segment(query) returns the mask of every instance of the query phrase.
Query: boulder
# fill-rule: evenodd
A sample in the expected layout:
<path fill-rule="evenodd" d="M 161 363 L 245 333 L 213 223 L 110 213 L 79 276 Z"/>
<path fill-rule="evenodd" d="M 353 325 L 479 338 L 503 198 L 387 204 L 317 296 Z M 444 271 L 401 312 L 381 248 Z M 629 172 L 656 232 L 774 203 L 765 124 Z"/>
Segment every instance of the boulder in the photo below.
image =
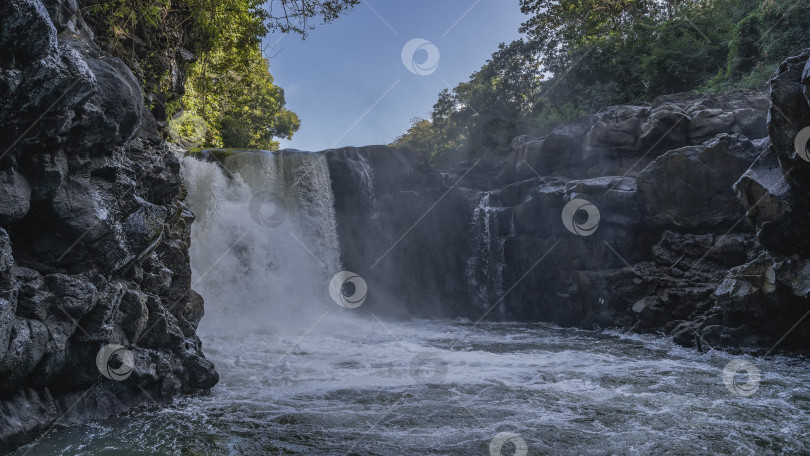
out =
<path fill-rule="evenodd" d="M 737 201 L 732 186 L 758 156 L 758 150 L 745 136 L 736 135 L 721 135 L 699 146 L 691 146 L 671 151 L 658 158 L 643 170 L 638 177 L 638 186 L 643 198 L 645 210 L 652 224 L 661 227 L 695 228 L 700 227 L 731 227 L 742 219 L 744 212 Z"/>
<path fill-rule="evenodd" d="M 805 95 L 808 86 L 803 82 L 805 69 L 810 58 L 810 48 L 799 55 L 785 60 L 778 69 L 776 75 L 771 81 L 771 107 L 769 114 L 768 130 L 772 146 L 781 166 L 782 170 L 791 186 L 800 194 L 810 187 L 810 162 L 801 157 L 796 150 L 795 141 L 799 132 L 810 125 L 810 103 Z"/>
<path fill-rule="evenodd" d="M 766 252 L 747 264 L 731 269 L 714 294 L 723 319 L 722 326 L 731 329 L 722 331 L 717 337 L 728 339 L 724 341 L 716 339 L 714 343 L 737 344 L 750 350 L 766 347 L 774 350 L 778 341 L 780 349 L 807 350 L 806 342 L 810 336 L 810 325 L 800 325 L 789 331 L 810 309 L 810 260 L 803 258 L 778 256 Z"/>
<path fill-rule="evenodd" d="M 5 170 L 0 170 L 0 224 L 10 224 L 23 218 L 27 213 L 30 207 L 31 189 L 27 179 L 17 170 L 12 168 Z"/>
<path fill-rule="evenodd" d="M 756 229 L 758 238 L 762 245 L 774 252 L 810 254 L 810 208 L 806 195 L 810 189 L 810 163 L 796 153 L 795 140 L 800 130 L 810 125 L 810 104 L 803 95 L 804 85 L 802 81 L 804 69 L 810 59 L 810 49 L 799 56 L 788 59 L 780 66 L 777 76 L 771 81 L 772 89 L 771 96 L 772 106 L 768 125 L 771 141 L 771 145 L 739 180 L 735 185 L 735 191 L 746 209 L 748 222 Z"/>

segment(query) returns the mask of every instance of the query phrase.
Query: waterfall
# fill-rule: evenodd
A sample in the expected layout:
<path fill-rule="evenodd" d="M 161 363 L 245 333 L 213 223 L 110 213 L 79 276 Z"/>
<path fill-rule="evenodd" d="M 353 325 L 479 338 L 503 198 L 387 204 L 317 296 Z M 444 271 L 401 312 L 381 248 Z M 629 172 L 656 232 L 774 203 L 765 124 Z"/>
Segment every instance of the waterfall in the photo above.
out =
<path fill-rule="evenodd" d="M 272 326 L 289 327 L 306 315 L 334 305 L 329 297 L 328 286 L 331 277 L 341 270 L 339 249 L 330 176 L 325 156 L 321 154 L 282 151 L 278 153 L 245 151 L 232 154 L 219 165 L 184 156 L 182 160 L 184 181 L 188 191 L 187 202 L 197 218 L 192 227 L 191 255 L 193 288 L 205 298 L 208 317 L 203 320 L 203 325 L 227 326 L 240 329 Z"/>
<path fill-rule="evenodd" d="M 504 246 L 505 238 L 499 235 L 497 214 L 499 209 L 491 207 L 491 192 L 485 192 L 482 196 L 471 220 L 471 244 L 473 254 L 467 261 L 467 274 L 468 282 L 473 290 L 474 306 L 479 309 L 485 310 L 500 298 L 502 294 L 503 272 L 505 264 L 504 257 Z"/>

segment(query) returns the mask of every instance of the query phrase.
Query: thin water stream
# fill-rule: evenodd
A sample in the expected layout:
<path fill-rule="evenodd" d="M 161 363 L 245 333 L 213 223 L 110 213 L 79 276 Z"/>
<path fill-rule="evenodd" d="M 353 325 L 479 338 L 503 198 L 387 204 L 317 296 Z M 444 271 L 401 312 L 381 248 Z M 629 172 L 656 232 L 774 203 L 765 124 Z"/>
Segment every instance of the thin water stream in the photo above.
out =
<path fill-rule="evenodd" d="M 360 315 L 331 301 L 328 291 L 329 279 L 341 269 L 328 167 L 322 154 L 237 153 L 225 161 L 226 173 L 216 165 L 186 158 L 183 163 L 190 204 L 198 218 L 193 227 L 192 262 L 196 289 L 206 299 L 206 314 L 199 329 L 206 353 L 220 371 L 222 381 L 206 396 L 179 398 L 171 407 L 143 409 L 127 416 L 56 431 L 16 454 L 43 455 L 495 455 L 810 454 L 810 368 L 805 360 L 778 357 L 750 359 L 763 374 L 757 389 L 750 397 L 733 394 L 723 382 L 723 369 L 734 357 L 722 352 L 697 353 L 653 336 L 632 336 L 610 331 L 582 331 L 541 324 L 480 323 L 458 320 L 387 321 Z M 489 215 L 483 201 L 476 220 L 488 229 Z M 492 273 L 498 265 L 482 264 L 477 268 Z M 482 249 L 494 249 L 481 239 Z"/>

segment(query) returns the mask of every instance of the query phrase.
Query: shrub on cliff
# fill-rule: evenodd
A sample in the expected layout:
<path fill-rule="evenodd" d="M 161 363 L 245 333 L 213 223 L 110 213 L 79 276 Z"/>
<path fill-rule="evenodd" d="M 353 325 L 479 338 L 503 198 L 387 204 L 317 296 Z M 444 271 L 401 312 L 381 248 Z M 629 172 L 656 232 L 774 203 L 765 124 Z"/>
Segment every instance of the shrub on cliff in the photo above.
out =
<path fill-rule="evenodd" d="M 357 0 L 82 0 L 82 6 L 99 42 L 110 52 L 124 59 L 141 79 L 147 102 L 158 121 L 166 121 L 183 109 L 205 120 L 207 132 L 203 146 L 277 148 L 276 136 L 290 138 L 300 125 L 300 119 L 285 107 L 284 92 L 274 82 L 260 48 L 262 39 L 272 30 L 305 35 L 316 17 L 327 23 L 357 4 Z"/>

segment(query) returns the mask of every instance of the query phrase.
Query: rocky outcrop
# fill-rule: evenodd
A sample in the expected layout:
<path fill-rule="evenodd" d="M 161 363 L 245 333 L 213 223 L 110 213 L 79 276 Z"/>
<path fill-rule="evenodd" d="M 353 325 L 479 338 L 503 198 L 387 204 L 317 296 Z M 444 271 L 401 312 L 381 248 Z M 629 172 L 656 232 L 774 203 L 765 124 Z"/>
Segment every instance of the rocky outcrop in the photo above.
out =
<path fill-rule="evenodd" d="M 810 49 L 797 56 L 790 58 L 781 64 L 771 82 L 771 101 L 768 126 L 770 145 L 734 186 L 736 192 L 745 209 L 748 223 L 755 230 L 758 243 L 764 251 L 749 262 L 730 270 L 714 294 L 716 300 L 721 329 L 700 327 L 699 332 L 706 337 L 733 334 L 762 338 L 766 345 L 799 350 L 807 350 L 810 333 L 807 317 L 810 312 L 810 291 L 808 279 L 810 271 L 810 202 L 807 197 L 810 190 L 810 144 L 796 144 L 801 131 L 810 128 Z"/>
<path fill-rule="evenodd" d="M 164 403 L 180 393 L 208 390 L 218 381 L 213 365 L 205 359 L 195 331 L 202 314 L 202 301 L 192 290 L 188 250 L 193 216 L 185 205 L 177 158 L 163 145 L 154 119 L 145 107 L 138 81 L 120 60 L 104 54 L 93 42 L 73 0 L 8 0 L 0 4 L 0 138 L 5 138 L 0 149 L 0 452 L 21 445 L 52 427 L 111 416 L 141 404 Z"/>
<path fill-rule="evenodd" d="M 440 280 L 444 276 L 454 277 L 465 272 L 467 258 L 472 256 L 469 244 L 469 217 L 477 203 L 475 190 L 452 188 L 447 174 L 433 172 L 419 165 L 414 156 L 406 151 L 379 146 L 326 151 L 326 155 L 332 180 L 337 226 L 341 250 L 341 261 L 344 268 L 360 275 L 369 283 L 378 284 L 369 290 L 369 299 L 377 303 L 376 310 L 398 316 L 419 315 L 427 317 L 465 312 L 472 297 L 471 291 L 463 280 Z"/>
<path fill-rule="evenodd" d="M 443 173 L 419 168 L 405 151 L 377 148 L 329 151 L 344 264 L 368 279 L 370 310 L 404 309 L 408 314 L 555 322 L 565 326 L 612 327 L 669 334 L 680 344 L 700 348 L 719 347 L 734 351 L 807 350 L 810 340 L 810 322 L 798 323 L 810 308 L 807 283 L 810 223 L 807 199 L 810 165 L 793 147 L 798 131 L 810 125 L 808 101 L 810 66 L 807 52 L 784 63 L 773 80 L 771 94 L 741 91 L 724 94 L 680 94 L 662 97 L 649 104 L 611 107 L 556 128 L 546 138 L 516 138 L 507 159 L 460 163 Z"/>
<path fill-rule="evenodd" d="M 706 96 L 695 94 L 681 94 L 660 97 L 648 105 L 615 106 L 604 109 L 595 114 L 555 128 L 545 138 L 525 139 L 514 146 L 499 177 L 501 184 L 532 178 L 537 174 L 583 178 L 637 173 L 662 154 L 679 147 L 699 145 L 721 133 L 742 135 L 752 139 L 765 138 L 767 134 L 765 118 L 768 107 L 767 96 L 743 92 L 731 92 L 715 96 Z"/>

